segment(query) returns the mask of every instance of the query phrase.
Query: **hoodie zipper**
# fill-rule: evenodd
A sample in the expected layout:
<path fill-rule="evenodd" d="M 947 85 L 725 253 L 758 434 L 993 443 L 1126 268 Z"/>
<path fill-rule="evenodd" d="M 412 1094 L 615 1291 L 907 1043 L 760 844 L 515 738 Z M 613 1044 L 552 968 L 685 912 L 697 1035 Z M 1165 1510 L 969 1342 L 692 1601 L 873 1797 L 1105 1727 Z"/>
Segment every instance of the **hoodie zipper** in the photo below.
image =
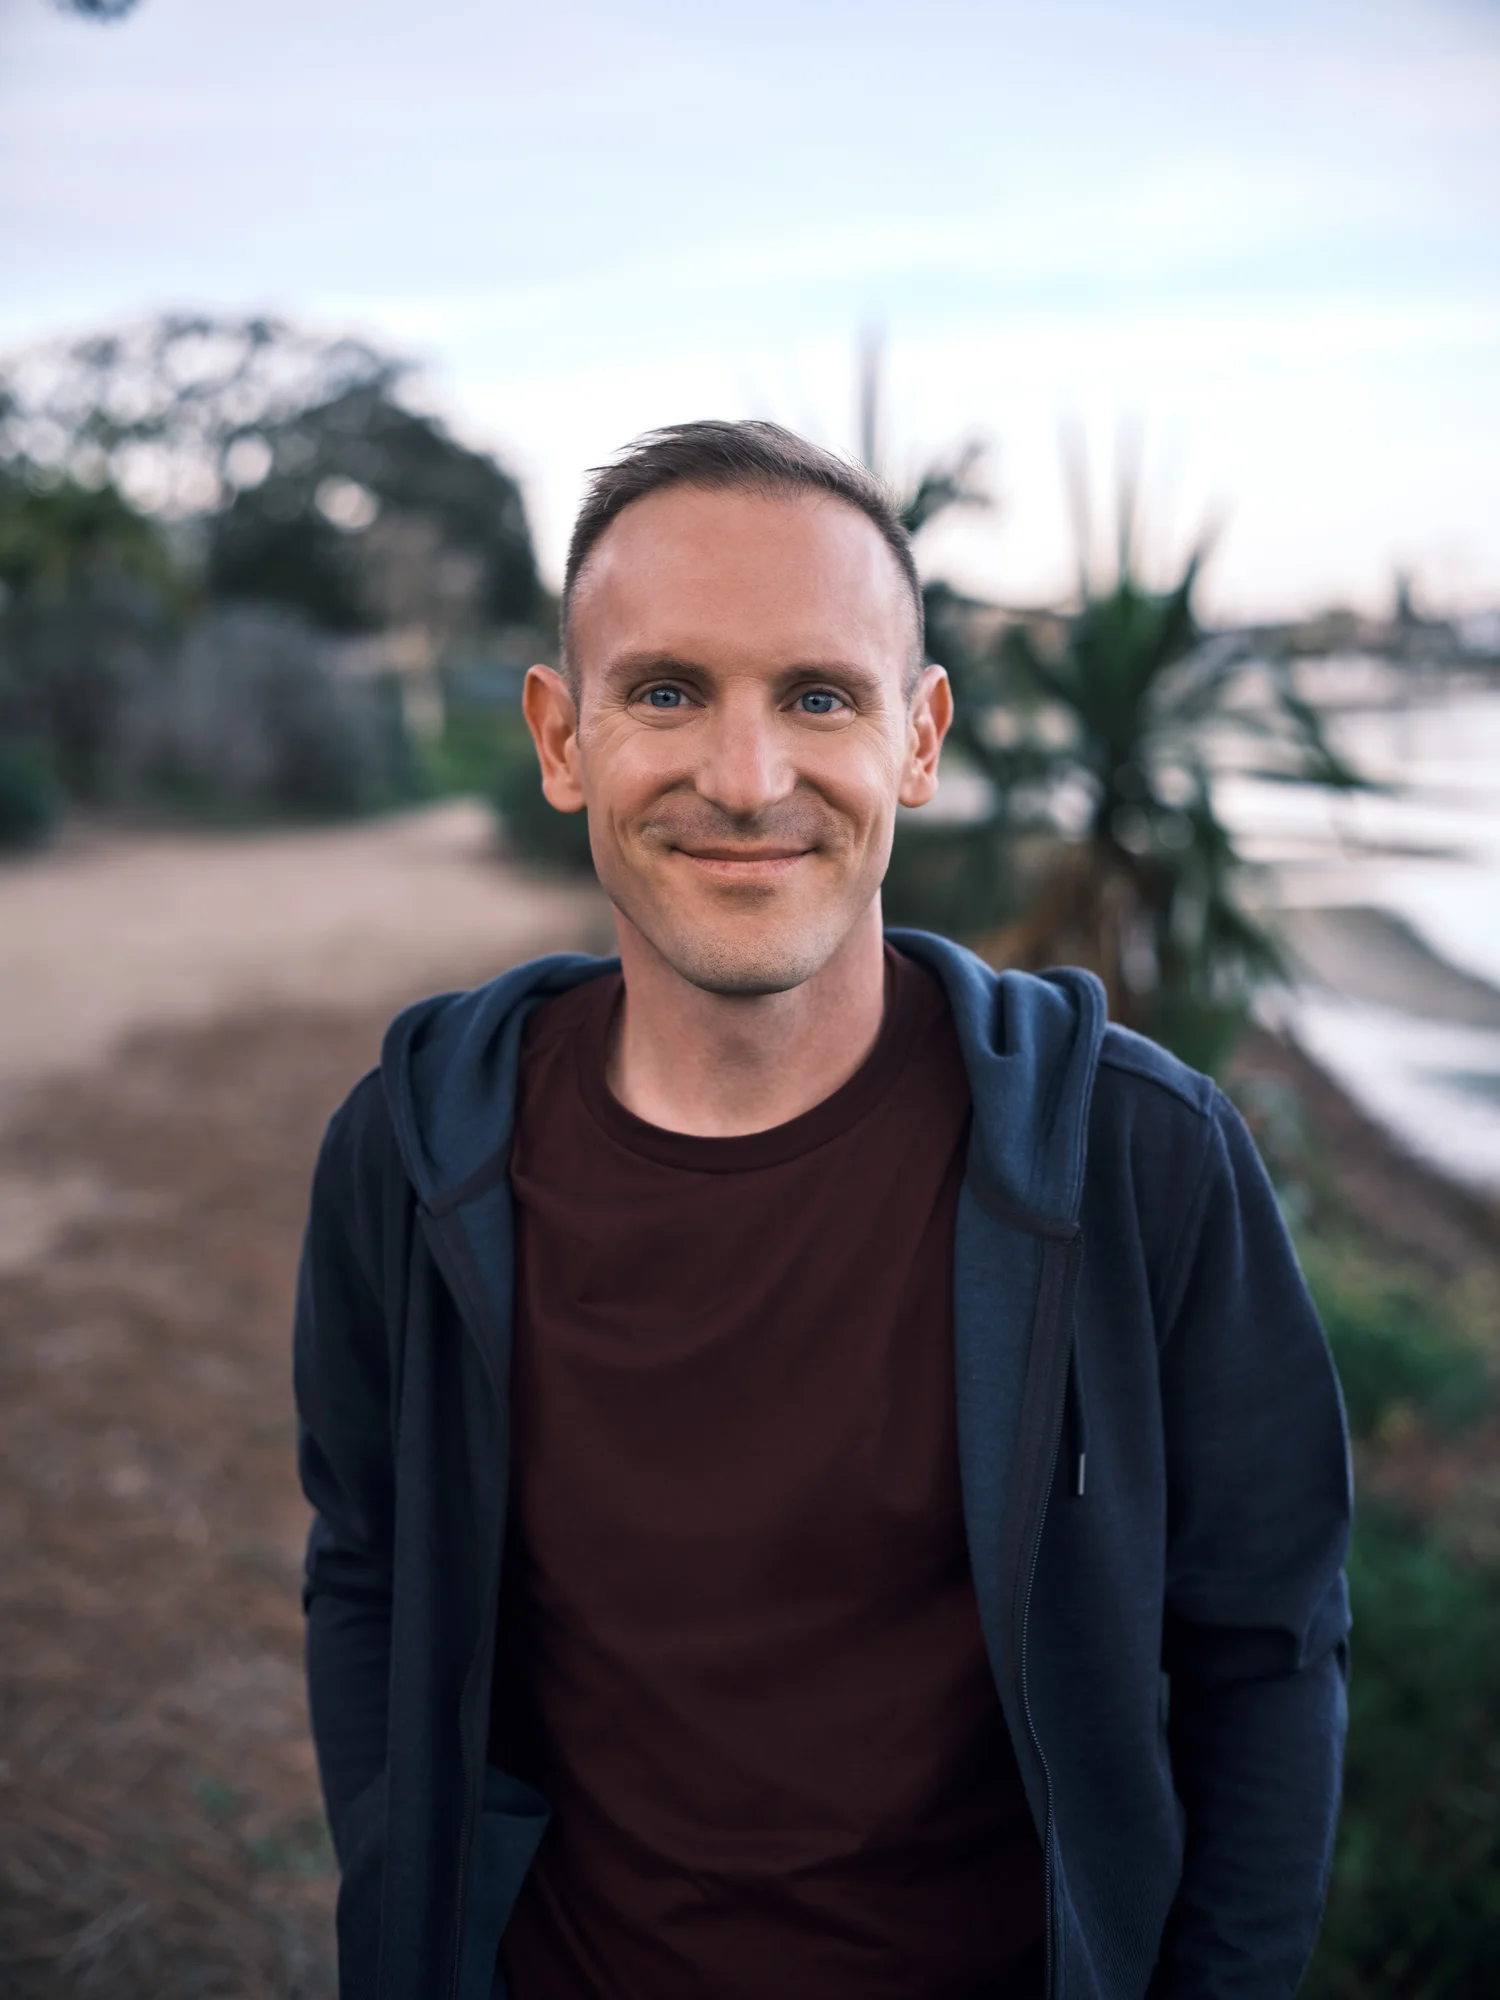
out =
<path fill-rule="evenodd" d="M 464 1814 L 461 1822 L 454 1921 L 450 1944 L 450 1970 L 447 1985 L 448 2000 L 457 2000 L 463 1961 L 463 1942 L 479 1805 L 483 1784 L 482 1771 L 476 1780 L 468 1765 L 478 1763 L 472 1752 L 470 1720 L 467 1711 L 461 1714 L 461 1742 L 465 1758 L 465 1791 Z M 478 1658 L 493 1657 L 495 1619 L 497 1615 L 503 1529 L 488 1557 L 484 1598 L 486 1622 L 480 1637 Z M 484 1686 L 484 1676 L 476 1684 Z"/>
<path fill-rule="evenodd" d="M 1067 1379 L 1071 1356 L 1072 1307 L 1082 1241 L 1076 1232 L 1070 1237 L 1044 1239 L 1041 1290 L 1034 1322 L 1033 1365 L 1050 1366 L 1057 1371 L 1057 1381 L 1045 1383 L 1045 1443 L 1037 1470 L 1040 1484 L 1032 1490 L 1040 1495 L 1025 1566 L 1025 1580 L 1016 1621 L 1015 1657 L 1021 1709 L 1032 1749 L 1042 1776 L 1045 1808 L 1043 1832 L 1044 1886 L 1045 1989 L 1049 2000 L 1060 2000 L 1060 1977 L 1055 1940 L 1054 1823 L 1052 1780 L 1031 1704 L 1027 1667 L 1030 1615 L 1042 1543 L 1063 1429 Z"/>

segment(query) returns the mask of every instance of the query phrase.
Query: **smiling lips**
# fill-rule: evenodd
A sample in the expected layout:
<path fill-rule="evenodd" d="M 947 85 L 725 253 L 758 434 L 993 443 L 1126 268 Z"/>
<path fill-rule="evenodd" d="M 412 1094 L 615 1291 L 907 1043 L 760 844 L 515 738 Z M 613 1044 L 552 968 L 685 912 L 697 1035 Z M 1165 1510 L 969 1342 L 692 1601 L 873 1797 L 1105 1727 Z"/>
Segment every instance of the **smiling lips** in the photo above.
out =
<path fill-rule="evenodd" d="M 811 853 L 811 848 L 782 846 L 750 849 L 725 845 L 699 848 L 677 847 L 673 850 L 708 875 L 722 881 L 740 883 L 774 881 Z"/>

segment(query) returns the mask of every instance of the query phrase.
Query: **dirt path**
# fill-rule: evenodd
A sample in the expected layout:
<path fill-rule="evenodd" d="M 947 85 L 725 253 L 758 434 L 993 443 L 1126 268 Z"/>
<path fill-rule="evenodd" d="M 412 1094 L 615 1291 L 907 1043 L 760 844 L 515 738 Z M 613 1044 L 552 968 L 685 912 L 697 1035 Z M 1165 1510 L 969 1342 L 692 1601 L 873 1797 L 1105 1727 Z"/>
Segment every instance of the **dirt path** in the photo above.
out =
<path fill-rule="evenodd" d="M 562 947 L 610 948 L 605 905 L 592 886 L 539 880 L 497 860 L 489 813 L 462 802 L 358 826 L 244 836 L 85 836 L 42 857 L 0 867 L 0 1131 L 40 1082 L 97 1068 L 131 1034 L 204 1024 L 263 1008 L 391 1014 L 410 999 L 439 988 L 476 983 L 519 958 Z M 25 1158 L 0 1171 L 0 1272 L 43 1257 L 58 1230 L 94 1211 L 102 1193 L 76 1161 L 50 1175 Z"/>
<path fill-rule="evenodd" d="M 0 866 L 0 1103 L 23 1084 L 99 1061 L 122 1035 L 141 1028 L 198 1024 L 261 1004 L 391 1008 L 441 982 L 479 980 L 518 956 L 575 942 L 585 929 L 604 935 L 598 892 L 573 884 L 544 884 L 496 861 L 492 819 L 476 804 L 458 802 L 374 822 L 327 829 L 238 836 L 160 835 L 77 837 L 50 854 Z"/>

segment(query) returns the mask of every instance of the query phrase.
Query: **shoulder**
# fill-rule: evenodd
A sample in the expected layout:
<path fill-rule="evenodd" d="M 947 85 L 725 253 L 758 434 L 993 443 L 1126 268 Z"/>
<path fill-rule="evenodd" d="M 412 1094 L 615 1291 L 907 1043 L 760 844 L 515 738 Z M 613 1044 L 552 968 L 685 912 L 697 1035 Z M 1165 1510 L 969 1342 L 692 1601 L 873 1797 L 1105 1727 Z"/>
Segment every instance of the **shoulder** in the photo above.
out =
<path fill-rule="evenodd" d="M 1235 1109 L 1216 1083 L 1147 1039 L 1111 1023 L 1103 1038 L 1091 1111 L 1085 1189 L 1086 1226 L 1098 1237 L 1125 1234 L 1139 1242 L 1164 1291 L 1171 1291 L 1169 1277 L 1191 1245 L 1216 1190 L 1237 1204 L 1246 1182 L 1263 1178 L 1252 1144 Z"/>
<path fill-rule="evenodd" d="M 1159 1044 L 1111 1022 L 1105 1030 L 1100 1050 L 1091 1109 L 1091 1143 L 1126 1145 L 1133 1155 L 1169 1152 L 1203 1157 L 1223 1120 L 1236 1114 L 1213 1079 L 1189 1067 Z M 1150 1163 L 1158 1169 L 1162 1163 L 1159 1156 Z"/>
<path fill-rule="evenodd" d="M 357 1174 L 396 1150 L 395 1138 L 379 1068 L 372 1068 L 359 1080 L 331 1116 L 325 1129 L 319 1160 L 319 1173 Z"/>
<path fill-rule="evenodd" d="M 1099 1054 L 1099 1088 L 1128 1102 L 1150 1104 L 1165 1110 L 1163 1099 L 1173 1100 L 1190 1114 L 1203 1118 L 1215 1115 L 1220 1094 L 1212 1079 L 1185 1064 L 1159 1044 L 1112 1021 L 1105 1030 Z"/>
<path fill-rule="evenodd" d="M 416 1200 L 400 1151 L 379 1069 L 372 1069 L 359 1080 L 327 1123 L 314 1172 L 309 1218 L 309 1240 L 313 1248 L 335 1236 L 352 1246 L 362 1262 L 373 1268 L 380 1267 L 380 1246 L 389 1233 L 394 1219 Z"/>

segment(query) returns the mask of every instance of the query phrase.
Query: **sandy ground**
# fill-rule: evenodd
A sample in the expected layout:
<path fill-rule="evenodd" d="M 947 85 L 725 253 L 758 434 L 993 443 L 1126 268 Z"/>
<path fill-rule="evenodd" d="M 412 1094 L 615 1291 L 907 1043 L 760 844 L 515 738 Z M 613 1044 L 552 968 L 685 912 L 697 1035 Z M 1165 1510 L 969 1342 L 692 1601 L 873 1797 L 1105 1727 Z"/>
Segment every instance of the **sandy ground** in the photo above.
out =
<path fill-rule="evenodd" d="M 0 866 L 0 1091 L 99 1061 L 124 1034 L 143 1027 L 196 1024 L 255 1006 L 392 1007 L 438 983 L 473 982 L 525 953 L 576 943 L 583 930 L 605 936 L 598 893 L 573 885 L 541 884 L 497 863 L 492 819 L 480 805 L 458 802 L 377 822 L 322 830 L 218 837 L 172 835 L 78 836 L 48 855 Z"/>
<path fill-rule="evenodd" d="M 17 1113 L 28 1092 L 46 1080 L 99 1067 L 133 1034 L 281 1008 L 386 1013 L 433 989 L 478 982 L 519 958 L 562 947 L 611 949 L 606 911 L 596 889 L 522 874 L 497 859 L 492 819 L 481 806 L 459 802 L 359 826 L 245 836 L 83 835 L 53 853 L 0 867 L 0 1125 Z M 71 1168 L 48 1176 L 25 1160 L 0 1173 L 0 1270 L 21 1267 L 43 1254 L 58 1229 L 93 1212 L 102 1196 L 86 1174 Z"/>

